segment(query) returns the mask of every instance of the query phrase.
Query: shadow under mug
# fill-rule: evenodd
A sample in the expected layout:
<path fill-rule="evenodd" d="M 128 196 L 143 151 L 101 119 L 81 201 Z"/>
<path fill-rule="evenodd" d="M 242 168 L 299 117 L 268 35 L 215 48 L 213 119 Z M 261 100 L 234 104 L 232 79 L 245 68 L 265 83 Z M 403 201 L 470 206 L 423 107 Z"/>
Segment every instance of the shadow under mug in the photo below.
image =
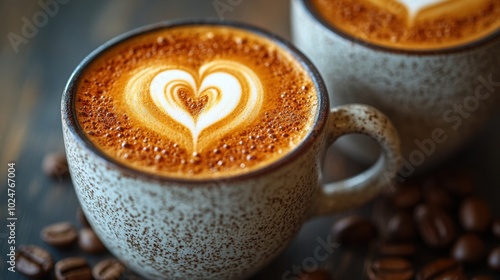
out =
<path fill-rule="evenodd" d="M 400 157 L 398 136 L 390 121 L 381 113 L 372 107 L 361 105 L 345 105 L 330 110 L 327 93 L 321 77 L 309 60 L 287 42 L 265 31 L 239 23 L 224 23 L 212 21 L 194 22 L 167 22 L 137 29 L 116 38 L 100 47 L 83 60 L 73 73 L 64 91 L 62 99 L 62 121 L 64 140 L 71 176 L 81 206 L 91 225 L 106 247 L 128 267 L 145 277 L 152 279 L 239 279 L 249 277 L 268 263 L 284 249 L 308 218 L 357 206 L 369 200 L 390 186 L 398 167 Z M 294 57 L 312 78 L 317 92 L 318 106 L 313 126 L 303 142 L 282 158 L 264 167 L 242 175 L 206 180 L 172 178 L 143 172 L 127 167 L 106 155 L 92 144 L 79 126 L 75 113 L 75 93 L 78 80 L 87 65 L 102 53 L 123 41 L 146 32 L 190 25 L 222 26 L 246 30 L 271 41 Z M 338 137 L 352 133 L 362 133 L 370 136 L 380 143 L 383 153 L 376 164 L 361 174 L 345 181 L 324 185 L 321 181 L 321 167 L 326 150 Z"/>
<path fill-rule="evenodd" d="M 474 42 L 446 49 L 414 51 L 379 46 L 356 38 L 334 27 L 316 13 L 309 0 L 292 0 L 291 9 L 291 19 L 292 41 L 313 63 L 322 75 L 329 93 L 332 107 L 344 104 L 361 103 L 376 107 L 389 117 L 395 126 L 400 136 L 402 148 L 402 164 L 398 177 L 399 182 L 415 174 L 424 172 L 436 166 L 463 147 L 494 115 L 499 104 L 500 80 L 500 30 Z M 362 162 L 373 162 L 379 155 L 378 145 L 366 137 L 356 136 L 349 136 L 340 140 L 338 144 L 342 151 Z"/>

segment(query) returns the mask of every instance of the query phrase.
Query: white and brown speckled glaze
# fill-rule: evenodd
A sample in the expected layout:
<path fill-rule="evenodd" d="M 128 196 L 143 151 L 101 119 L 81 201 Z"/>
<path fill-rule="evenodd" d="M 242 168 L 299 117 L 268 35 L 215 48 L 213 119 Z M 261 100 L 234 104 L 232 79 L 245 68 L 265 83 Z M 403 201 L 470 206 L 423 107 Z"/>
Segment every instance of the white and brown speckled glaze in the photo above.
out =
<path fill-rule="evenodd" d="M 267 175 L 237 182 L 216 181 L 200 184 L 194 182 L 186 183 L 162 182 L 129 175 L 100 159 L 77 142 L 69 140 L 66 144 L 66 150 L 77 195 L 89 221 L 108 249 L 123 261 L 126 265 L 150 279 L 236 279 L 251 274 L 275 257 L 287 244 L 302 224 L 311 205 L 315 191 L 319 184 L 319 162 L 316 156 L 323 146 L 319 140 L 292 164 L 286 165 Z"/>
<path fill-rule="evenodd" d="M 410 154 L 416 150 L 421 150 L 414 142 L 432 138 L 433 129 L 442 129 L 447 137 L 445 142 L 436 144 L 435 151 L 426 155 L 423 163 L 413 166 L 418 171 L 428 169 L 446 158 L 461 147 L 478 132 L 491 116 L 499 100 L 500 87 L 495 87 L 488 98 L 480 101 L 479 107 L 467 116 L 461 117 L 461 124 L 443 116 L 447 110 L 454 110 L 454 104 L 464 104 L 469 96 L 474 96 L 477 88 L 484 86 L 477 78 L 491 79 L 497 83 L 500 82 L 500 37 L 498 31 L 487 40 L 466 46 L 446 50 L 421 52 L 401 51 L 376 46 L 361 42 L 335 30 L 316 15 L 309 8 L 307 0 L 292 0 L 291 19 L 293 43 L 311 59 L 324 79 L 333 105 L 348 104 L 355 102 L 372 105 L 386 114 L 394 124 L 401 137 L 403 158 L 411 163 Z M 347 141 L 342 141 L 342 146 L 348 153 L 361 160 L 372 160 L 379 152 L 364 139 L 353 138 Z"/>
<path fill-rule="evenodd" d="M 83 210 L 93 228 L 109 250 L 130 268 L 149 279 L 240 279 L 248 277 L 267 264 L 284 249 L 308 217 L 328 213 L 355 206 L 372 198 L 391 184 L 385 178 L 396 175 L 399 158 L 399 142 L 397 134 L 388 119 L 374 108 L 360 105 L 349 105 L 338 108 L 329 113 L 328 98 L 321 78 L 310 62 L 291 46 L 265 32 L 239 24 L 232 24 L 271 38 L 295 55 L 308 70 L 315 82 L 319 96 L 318 116 L 310 134 L 296 149 L 276 162 L 250 173 L 217 180 L 196 180 L 168 178 L 145 173 L 127 167 L 106 156 L 92 145 L 77 125 L 74 113 L 74 84 L 85 65 L 112 43 L 106 45 L 89 56 L 75 71 L 62 97 L 62 121 L 65 146 L 74 187 Z M 321 184 L 321 164 L 327 147 L 341 135 L 355 132 L 370 135 L 379 141 L 385 153 L 379 163 L 356 180 L 342 182 L 323 188 Z M 161 28 L 164 24 L 134 31 L 130 34 Z M 122 41 L 127 35 L 117 38 Z"/>

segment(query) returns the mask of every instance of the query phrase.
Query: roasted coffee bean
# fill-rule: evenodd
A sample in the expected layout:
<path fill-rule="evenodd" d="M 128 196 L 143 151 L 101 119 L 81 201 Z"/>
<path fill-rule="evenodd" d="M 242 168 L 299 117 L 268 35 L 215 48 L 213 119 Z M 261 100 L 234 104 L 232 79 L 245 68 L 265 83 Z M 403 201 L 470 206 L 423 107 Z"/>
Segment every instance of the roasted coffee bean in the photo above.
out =
<path fill-rule="evenodd" d="M 368 271 L 368 275 L 370 280 L 408 280 L 412 279 L 414 275 L 414 271 L 411 263 L 406 260 L 402 258 L 383 258 L 385 259 L 375 260 L 371 265 Z"/>
<path fill-rule="evenodd" d="M 105 247 L 95 233 L 91 228 L 84 228 L 80 230 L 78 242 L 80 248 L 85 252 L 94 254 L 103 252 L 107 249 Z"/>
<path fill-rule="evenodd" d="M 101 261 L 97 264 L 96 264 L 92 270 L 92 274 L 95 280 L 118 280 L 121 276 L 125 270 L 125 267 L 117 260 L 113 258 L 109 258 Z"/>
<path fill-rule="evenodd" d="M 474 280 L 495 280 L 492 276 L 486 275 L 482 275 L 480 276 L 476 276 L 473 278 L 471 279 Z"/>
<path fill-rule="evenodd" d="M 451 195 L 446 191 L 443 189 L 436 186 L 428 188 L 427 188 L 424 194 L 424 198 L 426 203 L 434 207 L 442 209 L 442 210 L 449 211 L 453 209 L 455 205 L 455 201 Z"/>
<path fill-rule="evenodd" d="M 56 263 L 55 268 L 55 274 L 57 280 L 81 280 L 92 279 L 92 275 L 90 267 L 87 262 L 84 258 L 76 257 L 72 257 L 63 259 Z"/>
<path fill-rule="evenodd" d="M 409 209 L 417 205 L 421 200 L 422 196 L 420 188 L 416 185 L 410 184 L 399 186 L 391 196 L 391 200 L 393 205 L 397 208 L 404 209 Z"/>
<path fill-rule="evenodd" d="M 494 220 L 492 224 L 492 231 L 493 235 L 497 237 L 498 238 L 500 238 L 500 219 L 498 218 Z"/>
<path fill-rule="evenodd" d="M 330 280 L 330 274 L 329 272 L 325 270 L 320 269 L 315 271 L 303 274 L 300 275 L 299 280 Z"/>
<path fill-rule="evenodd" d="M 381 256 L 390 257 L 409 257 L 413 256 L 416 252 L 416 248 L 414 244 L 410 243 L 383 243 L 378 246 L 378 252 Z"/>
<path fill-rule="evenodd" d="M 52 256 L 45 250 L 37 246 L 33 245 L 21 245 L 16 253 L 16 269 L 21 273 L 31 278 L 37 279 L 44 278 L 53 269 L 54 263 Z"/>
<path fill-rule="evenodd" d="M 484 242 L 476 235 L 471 233 L 467 233 L 459 237 L 452 248 L 451 253 L 452 257 L 459 262 L 464 263 L 476 263 L 480 261 L 484 258 L 486 251 Z"/>
<path fill-rule="evenodd" d="M 60 247 L 64 247 L 68 246 L 72 244 L 77 240 L 78 236 L 77 230 L 75 228 L 71 223 L 67 222 L 58 223 L 51 225 L 47 226 L 42 230 L 40 235 L 42 240 L 48 244 L 53 246 Z"/>
<path fill-rule="evenodd" d="M 63 153 L 56 152 L 54 153 L 47 154 L 44 158 L 42 162 L 42 169 L 45 174 L 49 177 L 56 178 L 64 178 L 69 175 L 69 171 L 66 157 L 67 156 Z"/>
<path fill-rule="evenodd" d="M 413 218 L 410 214 L 404 212 L 400 212 L 395 214 L 390 218 L 386 228 L 387 230 L 388 237 L 390 240 L 401 241 L 406 241 L 414 239 L 417 235 L 417 227 Z"/>
<path fill-rule="evenodd" d="M 434 278 L 431 279 L 435 280 L 469 280 L 469 279 L 466 274 L 462 271 L 449 271 L 451 272 L 446 272 Z"/>
<path fill-rule="evenodd" d="M 470 172 L 461 170 L 459 171 L 449 172 L 445 174 L 441 174 L 440 178 L 438 179 L 440 184 L 446 189 L 450 192 L 457 196 L 464 197 L 468 196 L 473 194 L 475 189 L 475 181 L 473 176 Z"/>
<path fill-rule="evenodd" d="M 424 204 L 417 206 L 414 215 L 420 235 L 423 241 L 430 247 L 440 248 L 445 247 L 451 244 L 455 237 L 455 226 L 451 218 L 443 211 Z"/>
<path fill-rule="evenodd" d="M 347 246 L 354 246 L 354 247 L 367 245 L 372 241 L 378 237 L 378 231 L 374 224 L 371 221 L 359 216 L 354 215 L 343 218 L 339 220 L 334 224 L 332 228 L 332 232 L 335 237 L 337 242 Z"/>
<path fill-rule="evenodd" d="M 459 280 L 463 279 L 465 280 L 468 278 L 464 274 L 462 266 L 457 262 L 453 259 L 439 259 L 426 265 L 421 269 L 417 275 L 416 280 L 443 280 L 448 279 Z M 449 278 L 445 277 L 449 276 Z M 454 276 L 455 278 L 451 277 Z"/>
<path fill-rule="evenodd" d="M 470 231 L 483 232 L 487 231 L 491 223 L 492 216 L 490 208 L 487 202 L 481 198 L 475 197 L 470 197 L 463 200 L 461 204 L 459 212 L 459 216 L 462 227 L 466 230 Z"/>
<path fill-rule="evenodd" d="M 488 257 L 488 266 L 493 270 L 500 271 L 500 246 L 495 248 L 490 252 L 490 253 Z"/>
<path fill-rule="evenodd" d="M 76 217 L 78 222 L 84 227 L 90 227 L 90 225 L 81 207 L 80 206 L 77 210 Z"/>

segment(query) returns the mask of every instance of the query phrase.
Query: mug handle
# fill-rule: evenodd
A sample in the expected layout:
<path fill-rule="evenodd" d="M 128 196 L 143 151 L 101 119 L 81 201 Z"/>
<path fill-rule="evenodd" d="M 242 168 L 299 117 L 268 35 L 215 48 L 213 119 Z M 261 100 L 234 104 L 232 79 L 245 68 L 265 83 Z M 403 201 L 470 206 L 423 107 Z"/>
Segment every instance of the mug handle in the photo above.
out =
<path fill-rule="evenodd" d="M 346 209 L 358 206 L 372 199 L 384 190 L 389 190 L 393 183 L 399 168 L 401 159 L 400 142 L 398 134 L 391 122 L 385 115 L 378 110 L 370 106 L 357 104 L 350 104 L 333 108 L 330 113 L 326 138 L 327 143 L 326 149 L 332 145 L 339 137 L 348 134 L 363 134 L 372 137 L 380 144 L 382 151 L 381 155 L 377 162 L 367 170 L 351 178 L 341 181 L 326 184 L 320 187 L 316 200 L 311 211 L 311 217 L 334 213 Z"/>

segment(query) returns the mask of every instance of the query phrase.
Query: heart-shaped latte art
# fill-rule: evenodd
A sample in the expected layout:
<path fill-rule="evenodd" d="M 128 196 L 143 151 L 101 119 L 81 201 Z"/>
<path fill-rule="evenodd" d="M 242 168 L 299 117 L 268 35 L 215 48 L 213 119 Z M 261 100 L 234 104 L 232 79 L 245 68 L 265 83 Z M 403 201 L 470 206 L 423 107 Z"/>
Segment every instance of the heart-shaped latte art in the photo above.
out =
<path fill-rule="evenodd" d="M 193 138 L 193 142 L 196 143 L 200 132 L 224 118 L 234 110 L 240 101 L 242 93 L 242 88 L 238 79 L 230 74 L 219 72 L 208 74 L 203 80 L 198 88 L 195 80 L 191 74 L 182 70 L 166 70 L 157 75 L 151 83 L 150 91 L 153 99 L 158 108 L 161 108 L 175 120 L 183 125 L 190 130 Z M 198 115 L 193 115 L 190 111 L 185 108 L 185 102 L 179 95 L 179 90 L 183 88 L 194 91 L 196 97 L 203 95 L 208 97 L 209 102 L 205 104 Z"/>
<path fill-rule="evenodd" d="M 198 73 L 177 67 L 159 66 L 146 68 L 133 75 L 125 89 L 125 99 L 137 119 L 157 132 L 167 136 L 176 142 L 185 143 L 187 148 L 194 151 L 198 151 L 214 140 L 219 139 L 235 128 L 253 120 L 259 111 L 263 101 L 263 89 L 260 81 L 256 74 L 249 68 L 237 62 L 221 60 L 217 60 L 204 65 L 199 69 Z M 188 141 L 192 145 L 187 145 Z"/>
<path fill-rule="evenodd" d="M 449 1 L 447 0 L 398 0 L 399 2 L 405 6 L 408 12 L 408 14 L 410 22 L 413 22 L 414 19 L 417 14 L 422 10 L 427 7 L 432 6 L 438 4 L 442 2 Z"/>
<path fill-rule="evenodd" d="M 443 2 L 448 1 L 446 0 L 397 0 L 400 2 L 406 7 L 409 13 L 410 17 L 413 17 L 426 7 L 434 5 Z"/>
<path fill-rule="evenodd" d="M 413 24 L 417 15 L 423 10 L 431 6 L 434 6 L 438 4 L 443 3 L 450 0 L 389 0 L 368 0 L 372 3 L 378 6 L 383 9 L 387 9 L 392 12 L 396 14 L 400 14 L 406 10 L 408 17 L 408 24 Z M 462 2 L 469 0 L 461 0 Z"/>

